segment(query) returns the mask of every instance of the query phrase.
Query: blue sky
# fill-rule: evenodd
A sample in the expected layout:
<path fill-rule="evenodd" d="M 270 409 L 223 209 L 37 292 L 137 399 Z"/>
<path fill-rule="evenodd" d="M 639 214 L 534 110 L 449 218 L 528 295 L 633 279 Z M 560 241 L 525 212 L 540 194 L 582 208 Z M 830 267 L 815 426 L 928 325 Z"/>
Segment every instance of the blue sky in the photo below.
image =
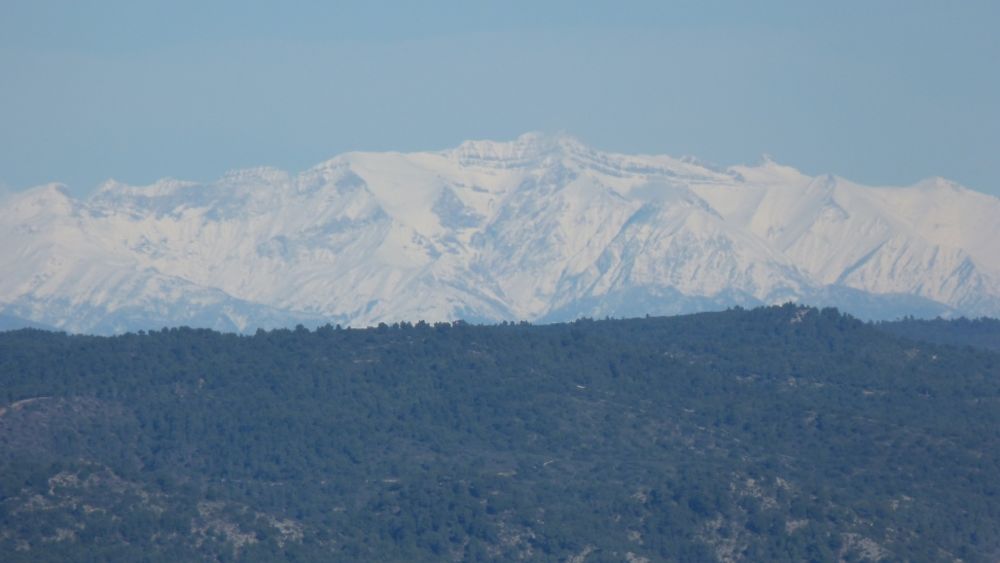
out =
<path fill-rule="evenodd" d="M 831 172 L 868 184 L 907 184 L 928 176 L 945 176 L 977 190 L 1000 195 L 1000 74 L 999 3 L 986 1 L 694 2 L 479 1 L 251 2 L 5 0 L 0 21 L 0 184 L 10 191 L 58 180 L 81 196 L 108 177 L 139 185 L 166 176 L 209 181 L 234 168 L 268 164 L 296 172 L 347 150 L 416 150 L 445 148 L 470 138 L 510 139 L 526 131 L 567 132 L 600 149 L 693 156 L 722 165 L 757 161 L 763 152 L 812 174 Z"/>

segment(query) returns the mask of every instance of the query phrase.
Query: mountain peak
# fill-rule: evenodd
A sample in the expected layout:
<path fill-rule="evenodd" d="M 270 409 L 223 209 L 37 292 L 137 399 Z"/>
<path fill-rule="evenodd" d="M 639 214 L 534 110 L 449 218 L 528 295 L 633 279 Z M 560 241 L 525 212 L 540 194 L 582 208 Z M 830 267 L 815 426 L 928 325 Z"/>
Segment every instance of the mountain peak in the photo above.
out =
<path fill-rule="evenodd" d="M 0 208 L 0 212 L 10 210 L 9 218 L 16 218 L 23 220 L 31 217 L 65 215 L 72 213 L 75 203 L 66 186 L 60 183 L 49 183 L 31 188 L 22 192 L 13 194 L 9 198 L 1 200 L 5 208 Z M 0 227 L 6 226 L 0 223 Z"/>
<path fill-rule="evenodd" d="M 913 187 L 935 191 L 962 192 L 969 190 L 958 183 L 939 176 L 935 176 L 919 181 Z"/>
<path fill-rule="evenodd" d="M 104 206 L 115 206 L 127 201 L 159 199 L 165 198 L 170 199 L 187 189 L 200 185 L 196 182 L 186 181 L 167 177 L 146 185 L 130 185 L 114 179 L 110 179 L 101 184 L 87 201 L 93 204 Z"/>
<path fill-rule="evenodd" d="M 39 204 L 61 202 L 71 202 L 73 199 L 66 185 L 61 183 L 49 183 L 30 188 L 18 194 L 14 194 L 16 198 L 39 203 Z"/>
<path fill-rule="evenodd" d="M 738 178 L 748 183 L 763 185 L 784 185 L 801 187 L 808 184 L 813 179 L 793 167 L 778 163 L 770 154 L 763 154 L 756 165 L 738 165 L 729 167 L 729 171 L 736 174 Z"/>
<path fill-rule="evenodd" d="M 63 328 L 82 331 L 132 329 L 172 323 L 233 323 L 241 330 L 312 318 L 362 325 L 399 320 L 567 319 L 584 316 L 660 314 L 795 300 L 840 306 L 862 317 L 889 307 L 904 314 L 957 312 L 971 316 L 1000 313 L 1000 261 L 995 250 L 1000 200 L 959 190 L 943 179 L 929 179 L 923 189 L 875 189 L 827 176 L 810 177 L 767 156 L 759 163 L 720 170 L 663 155 L 620 154 L 592 149 L 567 134 L 528 133 L 508 141 L 468 141 L 446 152 L 349 152 L 294 176 L 268 166 L 234 171 L 211 183 L 166 179 L 141 187 L 110 180 L 86 203 L 76 204 L 58 183 L 5 199 L 0 207 L 0 230 L 12 243 L 0 246 L 0 312 Z M 912 301 L 890 301 L 893 294 Z"/>
<path fill-rule="evenodd" d="M 589 150 L 581 141 L 567 134 L 549 134 L 538 132 L 528 132 L 511 141 L 473 140 L 465 141 L 455 148 L 443 152 L 444 154 L 459 161 L 462 165 L 498 166 L 506 168 L 526 166 L 540 161 L 547 157 L 582 152 Z"/>
<path fill-rule="evenodd" d="M 24 195 L 29 195 L 33 197 L 46 197 L 50 196 L 59 197 L 70 197 L 67 186 L 65 184 L 57 182 L 53 182 L 32 187 L 24 191 Z"/>

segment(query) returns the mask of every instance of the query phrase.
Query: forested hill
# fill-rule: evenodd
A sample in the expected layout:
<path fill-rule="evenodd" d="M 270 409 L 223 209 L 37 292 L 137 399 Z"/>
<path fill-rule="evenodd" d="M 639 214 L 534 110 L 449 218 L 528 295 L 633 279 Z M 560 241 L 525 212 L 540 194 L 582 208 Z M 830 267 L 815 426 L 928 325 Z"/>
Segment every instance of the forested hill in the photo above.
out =
<path fill-rule="evenodd" d="M 972 346 L 1000 352 L 1000 320 L 989 318 L 968 319 L 964 318 L 948 320 L 940 319 L 922 319 L 907 318 L 898 320 L 873 323 L 877 328 L 902 337 L 917 341 L 960 346 Z"/>
<path fill-rule="evenodd" d="M 786 306 L 667 318 L 595 321 L 543 326 L 398 325 L 369 329 L 276 330 L 243 337 L 204 330 L 175 329 L 105 338 L 25 330 L 0 334 L 0 561 L 343 560 L 347 561 L 472 560 L 603 561 L 936 560 L 993 561 L 1000 558 L 1000 355 L 985 350 L 920 344 L 893 336 L 837 312 Z"/>

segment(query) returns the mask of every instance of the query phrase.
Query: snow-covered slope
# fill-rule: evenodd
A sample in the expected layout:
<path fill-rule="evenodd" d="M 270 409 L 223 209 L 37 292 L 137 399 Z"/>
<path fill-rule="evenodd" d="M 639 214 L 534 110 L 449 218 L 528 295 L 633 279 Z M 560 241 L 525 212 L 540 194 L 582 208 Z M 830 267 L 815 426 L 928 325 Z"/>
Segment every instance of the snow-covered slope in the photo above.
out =
<path fill-rule="evenodd" d="M 236 171 L 209 185 L 166 179 L 149 186 L 128 186 L 110 180 L 84 201 L 73 200 L 60 185 L 47 185 L 7 197 L 0 205 L 0 314 L 73 331 L 109 333 L 182 324 L 242 331 L 300 323 L 370 324 L 400 320 L 558 320 L 581 316 L 653 314 L 797 300 L 839 306 L 864 317 L 940 314 L 1000 316 L 1000 200 L 935 178 L 910 187 L 864 187 L 834 176 L 811 177 L 767 159 L 759 165 L 715 169 L 684 158 L 604 153 L 568 137 L 526 134 L 511 142 L 469 141 L 452 150 L 421 153 L 347 153 L 296 175 L 269 168 Z"/>

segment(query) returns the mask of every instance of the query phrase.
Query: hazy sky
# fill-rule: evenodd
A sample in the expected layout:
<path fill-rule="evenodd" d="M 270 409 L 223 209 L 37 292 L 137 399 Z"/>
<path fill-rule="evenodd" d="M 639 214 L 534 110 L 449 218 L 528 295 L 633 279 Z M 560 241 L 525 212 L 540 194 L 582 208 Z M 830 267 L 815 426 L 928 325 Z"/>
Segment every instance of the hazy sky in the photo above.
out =
<path fill-rule="evenodd" d="M 510 139 L 525 131 L 567 132 L 594 146 L 615 151 L 691 155 L 723 165 L 757 161 L 762 152 L 811 174 L 831 172 L 868 184 L 907 184 L 928 176 L 941 175 L 1000 196 L 1000 1 L 684 2 L 646 1 L 433 1 L 295 2 L 4 0 L 0 16 L 0 182 L 11 190 L 59 180 L 81 195 L 111 176 L 129 183 L 147 183 L 164 176 L 209 181 L 234 168 L 268 164 L 297 172 L 345 150 L 438 150 L 471 138 Z"/>

